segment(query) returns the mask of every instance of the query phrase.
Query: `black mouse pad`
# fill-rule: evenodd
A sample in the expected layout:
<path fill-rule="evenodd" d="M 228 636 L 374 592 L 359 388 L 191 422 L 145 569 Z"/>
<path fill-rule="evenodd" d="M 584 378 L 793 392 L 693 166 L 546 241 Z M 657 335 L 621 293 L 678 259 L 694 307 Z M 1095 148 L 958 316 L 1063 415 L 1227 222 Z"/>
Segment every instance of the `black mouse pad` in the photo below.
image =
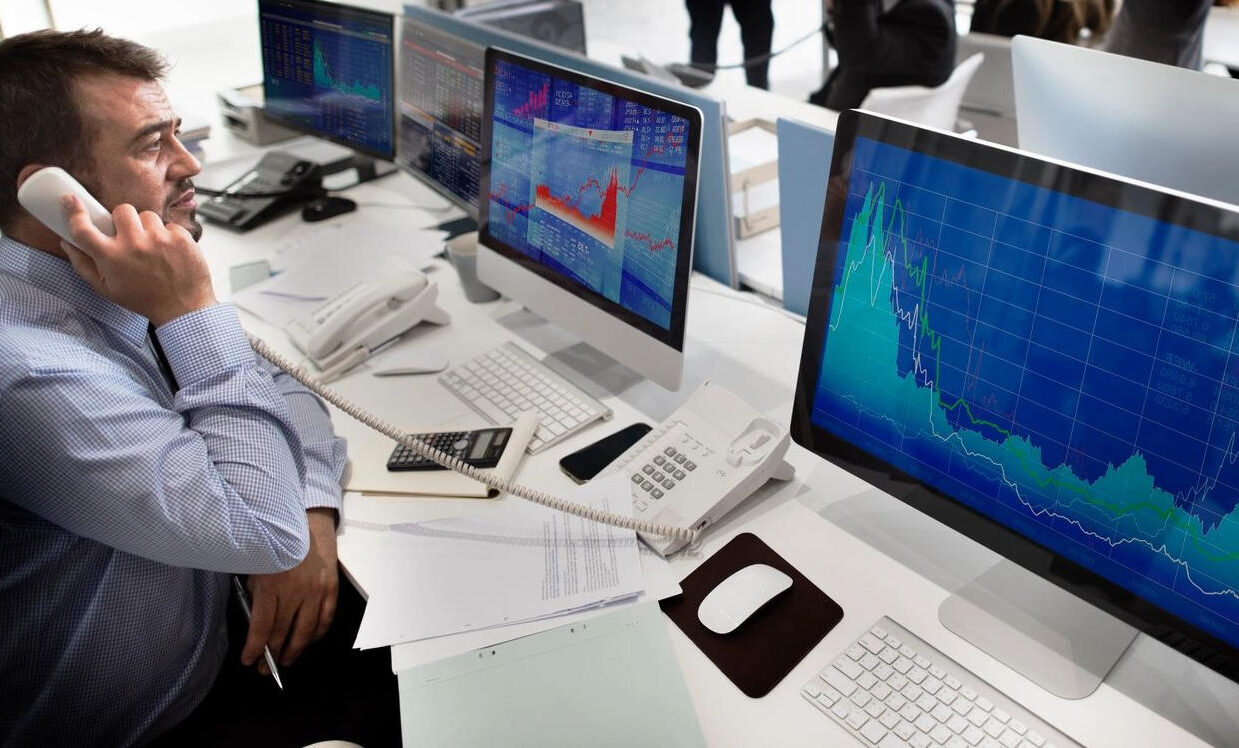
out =
<path fill-rule="evenodd" d="M 754 699 L 763 696 L 773 689 L 843 617 L 842 608 L 753 533 L 741 533 L 681 581 L 682 594 L 659 602 L 663 611 L 742 692 Z M 728 634 L 721 635 L 707 629 L 698 618 L 698 607 L 707 594 L 735 571 L 754 563 L 764 563 L 787 574 L 792 580 L 792 586 L 774 598 Z"/>

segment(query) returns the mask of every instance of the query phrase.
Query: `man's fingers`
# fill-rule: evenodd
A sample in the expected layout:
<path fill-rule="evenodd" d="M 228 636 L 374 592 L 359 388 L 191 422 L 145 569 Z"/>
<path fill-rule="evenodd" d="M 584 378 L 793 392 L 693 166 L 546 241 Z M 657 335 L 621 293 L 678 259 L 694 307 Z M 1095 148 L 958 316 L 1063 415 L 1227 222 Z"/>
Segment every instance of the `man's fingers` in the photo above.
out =
<path fill-rule="evenodd" d="M 316 605 L 308 606 L 303 605 L 296 615 L 291 634 L 285 647 L 279 656 L 279 663 L 285 665 L 291 665 L 314 639 L 320 607 Z M 314 610 L 306 610 L 311 606 Z"/>
<path fill-rule="evenodd" d="M 92 258 L 68 242 L 62 240 L 60 244 L 75 272 L 92 286 L 97 288 L 101 280 L 96 264 Z"/>
<path fill-rule="evenodd" d="M 144 230 L 157 236 L 162 234 L 165 230 L 165 225 L 163 219 L 157 214 L 152 211 L 144 211 L 137 215 L 141 225 Z"/>
<path fill-rule="evenodd" d="M 250 665 L 263 656 L 263 647 L 267 642 L 276 617 L 278 603 L 274 596 L 268 595 L 253 595 L 251 590 L 252 601 L 251 618 L 246 640 L 241 656 L 243 664 Z"/>
<path fill-rule="evenodd" d="M 126 238 L 128 241 L 132 241 L 144 233 L 145 228 L 137 210 L 132 204 L 124 203 L 113 209 L 112 216 L 117 236 Z"/>
<path fill-rule="evenodd" d="M 68 195 L 62 197 L 60 203 L 66 217 L 70 235 L 74 245 L 93 257 L 106 248 L 109 238 L 98 229 L 91 221 L 85 206 L 76 196 Z"/>
<path fill-rule="evenodd" d="M 315 635 L 315 639 L 320 638 L 326 634 L 334 618 L 338 597 L 338 591 L 334 586 L 330 593 L 324 599 L 321 607 Z"/>
<path fill-rule="evenodd" d="M 277 661 L 281 659 L 283 650 L 290 633 L 294 618 L 297 614 L 299 606 L 288 604 L 278 606 L 274 622 L 268 634 L 266 642 Z"/>

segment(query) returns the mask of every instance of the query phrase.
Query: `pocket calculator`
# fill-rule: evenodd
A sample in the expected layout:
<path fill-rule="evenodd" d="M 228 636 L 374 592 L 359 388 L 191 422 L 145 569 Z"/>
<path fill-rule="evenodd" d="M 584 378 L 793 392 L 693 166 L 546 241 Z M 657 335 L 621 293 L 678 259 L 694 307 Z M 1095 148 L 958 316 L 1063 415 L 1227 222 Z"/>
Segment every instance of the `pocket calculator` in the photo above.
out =
<path fill-rule="evenodd" d="M 476 468 L 487 468 L 496 466 L 513 431 L 510 427 L 480 429 L 471 431 L 440 432 L 415 435 L 418 439 L 439 450 L 455 457 Z M 387 471 L 436 470 L 447 469 L 398 442 L 387 462 Z"/>

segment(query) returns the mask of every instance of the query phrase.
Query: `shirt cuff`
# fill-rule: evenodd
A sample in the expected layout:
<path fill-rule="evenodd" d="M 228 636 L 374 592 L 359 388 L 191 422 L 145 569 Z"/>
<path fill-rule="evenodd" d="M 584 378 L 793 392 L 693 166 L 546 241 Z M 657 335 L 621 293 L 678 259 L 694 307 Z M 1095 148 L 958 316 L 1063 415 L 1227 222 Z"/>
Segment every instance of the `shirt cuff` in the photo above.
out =
<path fill-rule="evenodd" d="M 176 380 L 183 387 L 232 369 L 255 365 L 255 357 L 234 307 L 230 304 L 220 303 L 176 317 L 155 330 Z"/>

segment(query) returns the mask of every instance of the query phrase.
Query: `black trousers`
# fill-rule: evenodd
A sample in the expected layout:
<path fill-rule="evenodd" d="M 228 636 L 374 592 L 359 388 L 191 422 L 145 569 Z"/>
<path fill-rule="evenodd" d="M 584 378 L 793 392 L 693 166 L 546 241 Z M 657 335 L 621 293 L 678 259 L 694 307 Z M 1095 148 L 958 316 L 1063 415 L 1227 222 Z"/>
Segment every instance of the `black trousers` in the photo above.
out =
<path fill-rule="evenodd" d="M 366 604 L 350 583 L 341 575 L 337 611 L 329 633 L 308 647 L 294 665 L 279 668 L 285 690 L 281 691 L 270 676 L 261 676 L 255 668 L 242 666 L 239 659 L 249 625 L 233 597 L 228 616 L 230 651 L 208 697 L 186 720 L 156 742 L 156 746 L 279 746 L 300 747 L 331 739 L 348 740 L 369 748 L 400 745 L 399 710 L 396 676 L 391 672 L 389 652 L 384 648 L 359 652 L 351 648 Z"/>
<path fill-rule="evenodd" d="M 712 70 L 717 61 L 717 41 L 721 27 L 725 5 L 730 4 L 734 16 L 741 29 L 741 40 L 746 60 L 768 54 L 771 50 L 774 22 L 770 0 L 685 0 L 690 19 L 690 61 L 696 66 L 706 70 Z M 750 85 L 768 90 L 768 59 L 746 67 L 746 81 Z"/>

